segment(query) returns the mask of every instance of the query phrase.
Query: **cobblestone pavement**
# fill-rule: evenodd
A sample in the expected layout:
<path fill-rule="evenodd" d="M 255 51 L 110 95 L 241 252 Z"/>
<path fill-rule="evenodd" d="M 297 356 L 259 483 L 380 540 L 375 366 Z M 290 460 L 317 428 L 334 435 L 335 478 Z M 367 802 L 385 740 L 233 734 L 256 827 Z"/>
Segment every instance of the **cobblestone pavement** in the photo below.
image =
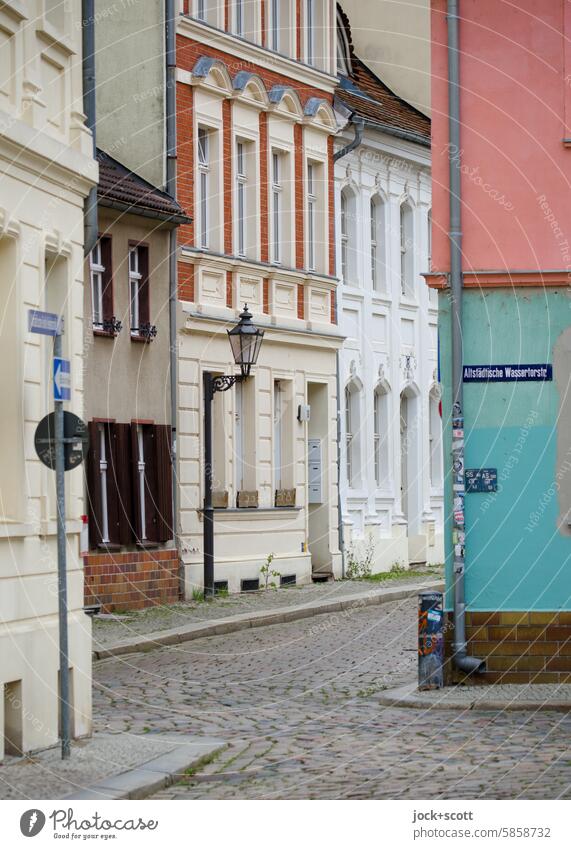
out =
<path fill-rule="evenodd" d="M 428 567 L 385 579 L 381 581 L 355 580 L 334 581 L 283 588 L 273 591 L 234 594 L 227 597 L 218 597 L 208 603 L 191 601 L 153 607 L 120 615 L 106 615 L 93 617 L 93 641 L 100 646 L 112 645 L 121 640 L 181 626 L 228 617 L 238 614 L 255 613 L 295 605 L 310 605 L 315 602 L 335 600 L 338 596 L 349 596 L 379 589 L 402 588 L 418 585 L 422 581 L 437 580 L 443 576 L 443 570 L 437 567 Z"/>
<path fill-rule="evenodd" d="M 134 733 L 174 730 L 219 737 L 230 742 L 229 749 L 182 784 L 159 793 L 157 798 L 412 798 L 571 798 L 571 715 L 552 712 L 519 712 L 429 711 L 381 707 L 378 698 L 380 691 L 410 682 L 416 671 L 416 601 L 409 600 L 205 639 L 135 655 L 109 659 L 95 664 L 95 711 L 98 727 Z"/>

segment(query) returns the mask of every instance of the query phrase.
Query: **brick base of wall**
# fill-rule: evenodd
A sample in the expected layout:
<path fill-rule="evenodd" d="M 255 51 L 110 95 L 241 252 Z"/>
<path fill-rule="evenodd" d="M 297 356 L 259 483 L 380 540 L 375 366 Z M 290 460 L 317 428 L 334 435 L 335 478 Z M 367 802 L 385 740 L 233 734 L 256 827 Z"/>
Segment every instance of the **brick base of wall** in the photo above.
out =
<path fill-rule="evenodd" d="M 101 611 L 107 613 L 141 609 L 159 604 L 173 603 L 179 599 L 179 581 L 178 577 L 179 563 L 176 549 L 162 549 L 137 552 L 103 553 L 95 553 L 84 556 L 85 605 L 101 605 Z"/>
<path fill-rule="evenodd" d="M 446 679 L 449 683 L 485 684 L 490 683 L 571 683 L 571 611 L 561 612 L 503 612 L 474 612 L 466 614 L 466 630 L 469 654 L 486 660 L 487 671 L 483 674 L 471 675 L 468 680 L 465 674 L 455 669 L 451 661 L 454 627 L 452 614 L 446 614 L 445 625 Z"/>

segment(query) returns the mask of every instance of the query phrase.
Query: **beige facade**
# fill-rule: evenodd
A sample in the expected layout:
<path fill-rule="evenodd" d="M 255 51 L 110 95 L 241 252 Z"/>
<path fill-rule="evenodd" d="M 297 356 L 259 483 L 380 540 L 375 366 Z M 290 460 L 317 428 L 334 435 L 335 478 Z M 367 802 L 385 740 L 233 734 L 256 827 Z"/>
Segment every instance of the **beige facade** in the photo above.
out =
<path fill-rule="evenodd" d="M 352 38 L 356 53 L 393 91 L 426 114 L 430 114 L 430 0 L 409 0 L 405 3 L 392 0 L 342 0 L 341 5 L 351 22 Z"/>
<path fill-rule="evenodd" d="M 165 95 L 164 14 L 165 4 L 163 0 L 147 0 L 140 2 L 133 0 L 97 0 L 95 17 L 96 35 L 97 123 L 97 145 L 158 188 L 165 183 Z"/>
<path fill-rule="evenodd" d="M 169 230 L 162 222 L 131 214 L 125 214 L 100 205 L 98 212 L 99 232 L 112 238 L 113 314 L 122 323 L 122 331 L 115 336 L 98 335 L 93 326 L 92 287 L 86 284 L 84 295 L 85 324 L 84 331 L 85 366 L 85 420 L 112 418 L 123 423 L 140 419 L 168 422 L 170 417 L 169 348 Z M 140 243 L 147 245 L 149 256 L 150 305 L 150 320 L 157 330 L 157 335 L 149 343 L 130 334 L 129 246 Z M 89 260 L 86 266 L 86 280 L 89 281 Z"/>
<path fill-rule="evenodd" d="M 34 433 L 39 420 L 53 409 L 52 380 L 52 338 L 27 332 L 27 312 L 32 308 L 60 313 L 64 317 L 63 355 L 71 361 L 72 400 L 66 408 L 83 416 L 83 201 L 97 177 L 97 166 L 91 155 L 91 137 L 85 128 L 82 103 L 80 0 L 65 6 L 47 1 L 34 3 L 4 2 L 0 9 L 1 68 L 0 85 L 0 395 L 3 405 L 3 435 L 0 452 L 0 757 L 52 745 L 58 738 L 58 619 L 55 474 L 40 463 L 34 451 Z M 73 735 L 87 735 L 91 728 L 91 625 L 83 610 L 83 579 L 79 550 L 83 495 L 82 470 L 66 473 L 68 600 Z"/>

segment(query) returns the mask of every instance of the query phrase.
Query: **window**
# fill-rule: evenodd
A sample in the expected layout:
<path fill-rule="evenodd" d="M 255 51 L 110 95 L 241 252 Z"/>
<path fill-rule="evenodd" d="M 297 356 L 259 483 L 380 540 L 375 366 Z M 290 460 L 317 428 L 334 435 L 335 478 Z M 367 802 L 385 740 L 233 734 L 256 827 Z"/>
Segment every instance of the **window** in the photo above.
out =
<path fill-rule="evenodd" d="M 239 36 L 254 41 L 258 41 L 258 0 L 234 0 L 234 33 Z"/>
<path fill-rule="evenodd" d="M 255 142 L 247 140 L 238 139 L 236 143 L 235 176 L 235 219 L 236 223 L 235 248 L 236 254 L 241 257 L 257 258 L 259 237 L 257 231 L 257 182 L 255 172 Z"/>
<path fill-rule="evenodd" d="M 351 390 L 347 387 L 345 391 L 345 423 L 346 463 L 346 472 L 348 485 L 353 487 L 353 442 L 354 436 L 353 431 L 352 398 Z"/>
<path fill-rule="evenodd" d="M 400 242 L 401 264 L 401 294 L 410 296 L 413 296 L 413 215 L 411 207 L 405 201 L 400 208 Z"/>
<path fill-rule="evenodd" d="M 431 210 L 429 210 L 427 216 L 427 254 L 428 270 L 432 269 L 431 268 L 432 250 L 432 217 Z"/>
<path fill-rule="evenodd" d="M 204 21 L 206 18 L 205 0 L 197 0 L 196 5 L 196 17 L 200 20 Z"/>
<path fill-rule="evenodd" d="M 282 158 L 280 153 L 274 151 L 272 154 L 272 260 L 275 264 L 279 264 L 281 260 L 282 224 L 282 211 L 281 207 L 282 191 L 281 173 L 282 169 Z"/>
<path fill-rule="evenodd" d="M 389 472 L 388 465 L 389 461 L 388 446 L 388 394 L 381 386 L 375 390 L 373 399 L 374 407 L 374 468 L 375 480 L 377 488 L 381 488 L 388 483 Z"/>
<path fill-rule="evenodd" d="M 306 0 L 306 60 L 308 64 L 315 64 L 315 22 L 314 18 L 315 14 L 315 0 Z"/>
<path fill-rule="evenodd" d="M 343 280 L 347 281 L 348 263 L 348 237 L 349 239 L 347 221 L 347 197 L 345 192 L 341 192 L 341 197 L 341 267 Z"/>
<path fill-rule="evenodd" d="M 246 200 L 247 182 L 245 158 L 245 146 L 243 142 L 237 142 L 236 172 L 237 212 L 237 237 L 238 241 L 237 252 L 239 256 L 246 256 L 246 217 L 247 213 Z"/>
<path fill-rule="evenodd" d="M 129 283 L 130 305 L 130 319 L 131 335 L 135 337 L 147 337 L 147 332 L 149 328 L 149 290 L 148 267 L 148 247 L 140 245 L 129 247 Z"/>
<path fill-rule="evenodd" d="M 283 454 L 283 428 L 282 389 L 279 379 L 274 382 L 274 464 L 275 486 L 276 490 L 281 489 L 283 485 L 282 476 Z"/>
<path fill-rule="evenodd" d="M 370 202 L 370 258 L 371 278 L 373 289 L 380 292 L 385 286 L 384 232 L 385 227 L 384 210 L 384 205 L 379 197 L 373 197 Z"/>
<path fill-rule="evenodd" d="M 237 35 L 242 36 L 244 35 L 244 0 L 235 0 L 235 31 Z"/>
<path fill-rule="evenodd" d="M 199 234 L 199 246 L 203 248 L 209 248 L 208 229 L 209 225 L 208 216 L 209 180 L 210 169 L 209 154 L 209 137 L 208 130 L 199 126 L 197 139 L 198 141 L 198 162 L 199 184 L 198 215 L 199 214 L 198 230 Z"/>
<path fill-rule="evenodd" d="M 280 0 L 271 0 L 271 28 L 270 43 L 271 49 L 277 52 L 280 50 L 280 7 L 281 5 Z"/>
<path fill-rule="evenodd" d="M 317 201 L 315 181 L 315 167 L 313 163 L 308 163 L 307 168 L 307 223 L 308 231 L 307 235 L 308 253 L 308 268 L 315 271 L 316 265 L 316 247 L 315 243 L 316 211 Z"/>
<path fill-rule="evenodd" d="M 90 268 L 92 303 L 92 321 L 94 330 L 113 332 L 113 309 L 112 265 L 111 244 L 111 237 L 101 237 L 92 250 L 90 257 Z"/>
<path fill-rule="evenodd" d="M 145 543 L 165 542 L 173 537 L 172 522 L 172 501 L 171 430 L 170 425 L 137 424 L 93 421 L 89 423 L 90 448 L 87 463 L 90 547 L 131 545 L 136 542 Z"/>
<path fill-rule="evenodd" d="M 235 470 L 236 490 L 239 492 L 244 489 L 244 428 L 243 424 L 244 400 L 244 385 L 241 381 L 235 384 Z"/>

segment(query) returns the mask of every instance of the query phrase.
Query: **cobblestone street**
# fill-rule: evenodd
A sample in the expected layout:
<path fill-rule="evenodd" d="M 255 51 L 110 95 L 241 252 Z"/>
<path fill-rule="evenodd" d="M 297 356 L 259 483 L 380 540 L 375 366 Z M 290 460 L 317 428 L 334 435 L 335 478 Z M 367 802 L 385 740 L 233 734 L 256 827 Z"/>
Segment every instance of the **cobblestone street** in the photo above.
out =
<path fill-rule="evenodd" d="M 185 644 L 98 662 L 94 667 L 96 728 L 135 734 L 172 731 L 219 737 L 229 742 L 229 748 L 182 783 L 160 793 L 156 798 L 449 798 L 571 798 L 571 715 L 552 712 L 521 712 L 429 711 L 383 707 L 378 704 L 379 692 L 409 682 L 416 674 L 416 601 L 405 601 L 204 639 Z"/>

